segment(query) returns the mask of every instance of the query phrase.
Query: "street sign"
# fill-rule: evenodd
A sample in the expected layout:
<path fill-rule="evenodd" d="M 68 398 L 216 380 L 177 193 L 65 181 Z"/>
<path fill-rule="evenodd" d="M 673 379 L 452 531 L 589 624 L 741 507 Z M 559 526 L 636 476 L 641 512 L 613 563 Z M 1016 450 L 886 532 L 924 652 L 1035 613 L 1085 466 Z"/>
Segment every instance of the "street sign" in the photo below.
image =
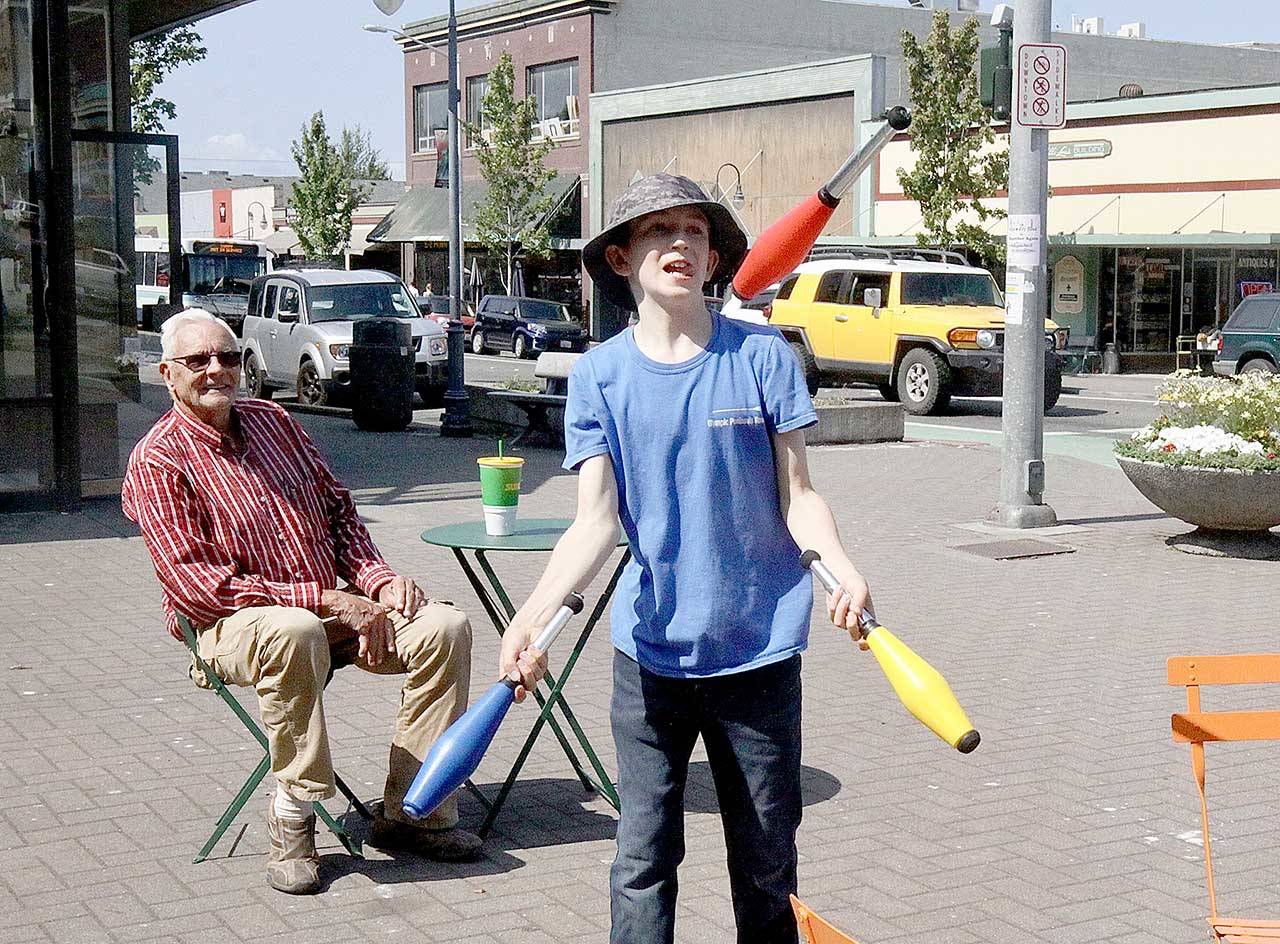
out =
<path fill-rule="evenodd" d="M 1057 44 L 1039 44 L 1025 43 L 1018 47 L 1018 65 L 1016 99 L 1016 117 L 1019 124 L 1034 128 L 1060 128 L 1066 125 L 1066 48 Z"/>

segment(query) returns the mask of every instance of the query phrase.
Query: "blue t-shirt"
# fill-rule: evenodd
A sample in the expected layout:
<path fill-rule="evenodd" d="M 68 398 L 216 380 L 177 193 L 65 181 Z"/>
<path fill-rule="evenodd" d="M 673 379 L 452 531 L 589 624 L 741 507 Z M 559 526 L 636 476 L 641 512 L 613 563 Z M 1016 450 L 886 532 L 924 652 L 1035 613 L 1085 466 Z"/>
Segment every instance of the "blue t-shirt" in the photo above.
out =
<path fill-rule="evenodd" d="M 791 656 L 805 648 L 812 603 L 811 577 L 799 564 L 800 553 L 781 516 L 771 435 L 813 425 L 817 418 L 796 358 L 777 330 L 729 320 L 713 313 L 713 332 L 705 350 L 682 364 L 662 364 L 645 357 L 637 348 L 630 328 L 583 356 L 570 375 L 565 417 L 566 469 L 573 470 L 591 456 L 609 454 L 616 477 L 621 521 L 633 555 L 616 591 L 611 612 L 613 645 L 650 671 L 671 677 L 703 677 L 744 671 Z"/>

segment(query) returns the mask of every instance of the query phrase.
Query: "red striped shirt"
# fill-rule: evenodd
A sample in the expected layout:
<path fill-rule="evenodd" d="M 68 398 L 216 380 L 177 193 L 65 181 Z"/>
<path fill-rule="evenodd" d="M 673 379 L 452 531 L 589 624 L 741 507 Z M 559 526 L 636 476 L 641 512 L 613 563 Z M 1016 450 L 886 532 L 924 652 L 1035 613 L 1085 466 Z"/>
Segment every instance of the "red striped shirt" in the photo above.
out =
<path fill-rule="evenodd" d="M 163 415 L 132 451 L 122 490 L 123 513 L 139 525 L 163 589 L 163 604 L 170 633 L 181 639 L 173 612 L 181 612 L 201 626 L 249 606 L 278 605 L 318 610 L 323 589 L 336 589 L 339 577 L 373 598 L 395 575 L 380 555 L 358 513 L 349 492 L 339 483 L 304 430 L 284 409 L 267 401 L 245 400 L 234 403 L 242 444 L 238 453 L 231 440 L 176 408 Z"/>

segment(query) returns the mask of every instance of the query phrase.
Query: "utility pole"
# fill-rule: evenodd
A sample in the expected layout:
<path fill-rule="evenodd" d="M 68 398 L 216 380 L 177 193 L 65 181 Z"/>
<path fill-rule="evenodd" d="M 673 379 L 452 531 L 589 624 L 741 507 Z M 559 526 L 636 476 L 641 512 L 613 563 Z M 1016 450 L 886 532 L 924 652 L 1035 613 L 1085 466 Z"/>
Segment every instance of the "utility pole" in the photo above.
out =
<path fill-rule="evenodd" d="M 469 396 L 466 391 L 464 373 L 465 332 L 460 318 L 464 309 L 462 298 L 462 242 L 459 114 L 460 100 L 456 13 L 454 0 L 450 0 L 448 27 L 448 119 L 447 123 L 448 161 L 449 236 L 448 240 L 450 319 L 446 332 L 447 342 L 448 385 L 444 398 L 445 408 L 441 426 L 441 435 L 449 437 L 470 437 L 473 433 L 469 413 Z M 439 49 L 396 28 L 377 24 L 366 24 L 361 28 L 368 32 L 392 34 L 408 44 L 439 53 Z M 400 7 L 402 0 L 375 0 L 375 5 L 389 15 Z"/>
<path fill-rule="evenodd" d="M 1014 67 L 1016 71 L 1010 149 L 1005 342 L 1002 421 L 1003 447 L 999 502 L 987 518 L 991 523 L 1010 528 L 1052 527 L 1057 521 L 1054 509 L 1043 501 L 1045 482 L 1043 450 L 1044 378 L 1046 356 L 1045 321 L 1047 310 L 1046 230 L 1048 158 L 1048 128 L 1065 124 L 1065 50 L 1051 45 L 1051 0 L 1018 0 L 1014 20 Z"/>
<path fill-rule="evenodd" d="M 473 433 L 469 415 L 469 397 L 464 386 L 464 331 L 460 316 L 463 312 L 462 259 L 463 249 L 461 207 L 460 141 L 459 126 L 460 88 L 455 1 L 450 0 L 448 27 L 448 84 L 449 112 L 448 122 L 449 228 L 449 276 L 450 320 L 447 333 L 449 383 L 444 398 L 445 406 L 440 435 L 448 437 L 470 437 Z"/>

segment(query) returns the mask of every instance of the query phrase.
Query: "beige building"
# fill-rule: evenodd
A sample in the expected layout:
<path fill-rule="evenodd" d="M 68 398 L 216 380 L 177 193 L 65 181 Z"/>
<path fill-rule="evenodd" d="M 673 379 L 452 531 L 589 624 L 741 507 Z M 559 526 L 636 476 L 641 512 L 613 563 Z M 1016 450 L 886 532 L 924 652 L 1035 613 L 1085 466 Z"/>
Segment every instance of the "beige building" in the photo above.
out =
<path fill-rule="evenodd" d="M 1071 326 L 1076 345 L 1098 349 L 1114 342 L 1127 368 L 1160 369 L 1170 366 L 1178 337 L 1221 324 L 1245 295 L 1280 286 L 1280 85 L 1271 85 L 1068 104 L 1066 128 L 1050 132 L 1049 179 L 1051 190 L 1046 227 L 1050 243 L 1051 317 Z M 908 135 L 885 147 L 876 175 L 873 232 L 877 242 L 905 242 L 913 239 L 921 222 L 918 205 L 904 197 L 895 170 L 914 164 Z M 989 202 L 1004 209 L 1004 198 Z M 991 232 L 1004 233 L 1002 221 Z"/>

